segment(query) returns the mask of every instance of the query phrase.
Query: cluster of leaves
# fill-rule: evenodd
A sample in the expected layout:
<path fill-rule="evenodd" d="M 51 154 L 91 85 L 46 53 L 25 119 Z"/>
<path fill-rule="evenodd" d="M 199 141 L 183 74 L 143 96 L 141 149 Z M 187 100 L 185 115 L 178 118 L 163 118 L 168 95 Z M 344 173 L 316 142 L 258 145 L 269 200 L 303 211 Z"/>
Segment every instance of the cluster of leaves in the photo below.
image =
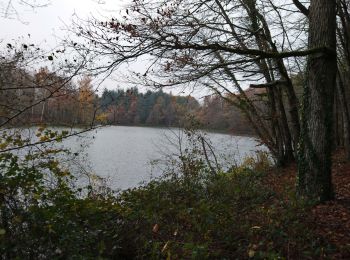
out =
<path fill-rule="evenodd" d="M 326 254 L 327 246 L 313 235 L 311 224 L 301 220 L 305 217 L 307 208 L 305 204 L 288 195 L 289 200 L 283 200 L 264 182 L 268 160 L 261 154 L 257 160 L 246 160 L 245 164 L 225 172 L 218 171 L 214 174 L 195 152 L 191 158 L 191 152 L 184 152 L 181 159 L 187 165 L 186 172 L 181 172 L 152 181 L 144 186 L 116 193 L 101 191 L 90 186 L 83 188 L 74 185 L 75 178 L 54 159 L 60 150 L 38 150 L 27 155 L 4 153 L 0 155 L 0 203 L 1 208 L 0 223 L 0 245 L 1 257 L 6 259 L 21 258 L 38 258 L 49 259 L 54 258 L 101 259 L 122 258 L 191 258 L 195 259 L 218 258 L 275 258 L 288 256 L 292 258 L 321 257 Z M 52 131 L 40 130 L 40 139 L 45 133 L 52 135 Z M 189 138 L 197 138 L 197 135 L 189 135 Z"/>
<path fill-rule="evenodd" d="M 118 226 L 118 212 L 108 194 L 96 194 L 91 186 L 84 188 L 76 186 L 76 179 L 68 170 L 61 167 L 58 158 L 60 154 L 66 152 L 60 149 L 48 148 L 42 145 L 38 147 L 28 147 L 27 151 L 13 152 L 4 152 L 0 154 L 0 247 L 1 257 L 5 259 L 60 258 L 73 257 L 95 257 L 107 252 L 113 255 L 118 248 L 114 247 L 117 243 L 120 232 L 115 230 Z M 40 128 L 36 134 L 38 139 L 44 142 L 49 139 L 59 141 L 67 133 Z M 9 147 L 24 146 L 30 142 L 29 138 L 22 138 L 16 135 L 3 133 L 4 138 L 2 144 Z"/>
<path fill-rule="evenodd" d="M 153 181 L 144 187 L 124 192 L 120 197 L 123 217 L 132 222 L 134 237 L 134 258 L 203 259 L 221 258 L 225 259 L 262 258 L 274 259 L 289 257 L 294 259 L 303 258 L 323 257 L 329 248 L 325 242 L 320 240 L 313 232 L 312 224 L 305 222 L 308 208 L 306 204 L 294 198 L 287 201 L 281 200 L 275 192 L 263 183 L 266 174 L 254 170 L 249 165 L 237 168 L 228 173 L 220 173 L 215 175 L 184 177 L 176 177 L 165 180 Z"/>

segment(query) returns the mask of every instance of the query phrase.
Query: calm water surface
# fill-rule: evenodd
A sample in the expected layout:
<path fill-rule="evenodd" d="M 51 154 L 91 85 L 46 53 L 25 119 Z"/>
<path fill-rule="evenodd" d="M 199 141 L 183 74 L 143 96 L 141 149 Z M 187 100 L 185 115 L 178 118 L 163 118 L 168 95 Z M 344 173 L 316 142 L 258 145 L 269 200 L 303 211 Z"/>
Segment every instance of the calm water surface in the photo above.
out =
<path fill-rule="evenodd" d="M 80 160 L 87 171 L 95 173 L 108 179 L 107 184 L 116 189 L 124 189 L 134 187 L 138 185 L 142 182 L 147 182 L 153 177 L 161 175 L 161 169 L 156 164 L 152 166 L 151 161 L 163 158 L 165 154 L 178 153 L 178 148 L 173 143 L 177 143 L 182 133 L 180 129 L 173 129 L 141 127 L 110 126 L 85 134 L 83 138 L 73 138 L 66 140 L 64 145 L 69 147 L 75 152 L 79 153 Z M 264 148 L 258 145 L 254 138 L 233 136 L 232 135 L 215 133 L 207 133 L 207 137 L 213 145 L 217 157 L 220 158 L 222 164 L 227 165 L 241 161 L 244 157 Z"/>

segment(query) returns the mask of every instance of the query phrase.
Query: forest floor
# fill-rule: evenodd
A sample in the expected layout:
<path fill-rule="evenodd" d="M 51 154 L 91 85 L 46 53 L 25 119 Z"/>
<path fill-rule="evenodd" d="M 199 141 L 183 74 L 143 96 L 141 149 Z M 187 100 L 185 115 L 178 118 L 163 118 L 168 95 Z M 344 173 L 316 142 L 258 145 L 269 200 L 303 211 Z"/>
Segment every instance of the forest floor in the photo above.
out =
<path fill-rule="evenodd" d="M 333 259 L 350 259 L 350 162 L 347 162 L 343 151 L 337 151 L 333 157 L 333 162 L 332 175 L 334 187 L 335 199 L 315 206 L 311 208 L 310 217 L 306 222 L 313 222 L 316 234 L 329 243 L 334 247 L 334 252 L 330 257 Z M 270 179 L 269 183 L 275 191 L 281 194 L 285 188 L 294 186 L 296 173 L 296 165 L 292 165 L 281 172 L 280 168 L 278 174 L 273 174 L 276 179 Z"/>

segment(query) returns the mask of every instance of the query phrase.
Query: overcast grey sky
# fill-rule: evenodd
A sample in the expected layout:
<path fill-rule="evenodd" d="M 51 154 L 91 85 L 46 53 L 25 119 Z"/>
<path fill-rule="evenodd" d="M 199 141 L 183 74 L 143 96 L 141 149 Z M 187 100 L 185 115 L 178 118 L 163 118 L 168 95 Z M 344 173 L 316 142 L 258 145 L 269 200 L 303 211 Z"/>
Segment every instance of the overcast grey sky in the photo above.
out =
<path fill-rule="evenodd" d="M 73 15 L 77 15 L 82 18 L 85 18 L 93 16 L 97 17 L 104 16 L 118 15 L 123 6 L 127 6 L 128 0 L 69 0 L 37 0 L 37 2 L 44 3 L 48 1 L 51 3 L 46 7 L 33 9 L 27 6 L 20 5 L 20 0 L 13 0 L 12 2 L 14 7 L 18 12 L 18 17 L 10 12 L 10 17 L 5 19 L 3 14 L 1 18 L 1 23 L 0 38 L 6 40 L 15 40 L 19 37 L 28 35 L 29 33 L 33 42 L 38 44 L 46 42 L 45 43 L 53 46 L 56 42 L 56 37 L 62 37 L 65 33 L 61 30 L 64 26 L 64 24 L 69 25 Z M 0 0 L 2 9 L 6 9 L 9 0 Z M 99 2 L 103 2 L 103 4 L 99 4 Z"/>
<path fill-rule="evenodd" d="M 5 0 L 0 0 L 0 11 L 2 15 L 0 18 L 1 25 L 0 36 L 4 43 L 16 41 L 16 42 L 33 43 L 43 49 L 46 50 L 54 49 L 59 43 L 60 39 L 64 38 L 67 32 L 64 28 L 70 25 L 73 17 L 77 16 L 82 19 L 90 17 L 100 18 L 104 17 L 119 16 L 122 11 L 132 0 L 29 0 L 29 2 L 45 3 L 50 2 L 49 6 L 34 9 L 20 4 L 21 0 Z M 125 83 L 111 80 L 106 80 L 99 88 L 99 90 L 106 88 L 112 89 L 118 86 L 125 86 Z M 194 94 L 197 98 L 203 95 L 200 93 L 193 93 L 190 91 L 186 91 L 182 88 L 171 89 L 174 94 Z M 19 16 L 14 15 L 11 9 L 8 17 L 4 18 L 4 10 L 7 8 L 9 1 L 11 1 Z M 143 73 L 143 62 L 132 66 L 136 71 Z M 119 76 L 114 76 L 114 78 L 122 78 Z M 141 91 L 146 89 L 141 87 Z M 30 39 L 27 38 L 30 33 Z"/>
<path fill-rule="evenodd" d="M 0 38 L 5 44 L 14 42 L 33 43 L 42 49 L 47 50 L 54 49 L 67 34 L 66 27 L 69 27 L 73 19 L 77 16 L 82 19 L 93 17 L 97 18 L 102 17 L 118 16 L 122 10 L 126 7 L 130 0 L 29 0 L 29 2 L 45 3 L 49 2 L 49 5 L 41 8 L 33 8 L 26 6 L 20 4 L 21 0 L 12 0 L 11 3 L 14 7 L 9 9 L 9 14 L 5 18 L 5 11 L 10 0 L 0 0 L 0 10 L 1 14 L 0 21 L 1 23 Z M 110 80 L 106 80 L 99 89 L 108 88 L 116 88 L 120 83 Z"/>

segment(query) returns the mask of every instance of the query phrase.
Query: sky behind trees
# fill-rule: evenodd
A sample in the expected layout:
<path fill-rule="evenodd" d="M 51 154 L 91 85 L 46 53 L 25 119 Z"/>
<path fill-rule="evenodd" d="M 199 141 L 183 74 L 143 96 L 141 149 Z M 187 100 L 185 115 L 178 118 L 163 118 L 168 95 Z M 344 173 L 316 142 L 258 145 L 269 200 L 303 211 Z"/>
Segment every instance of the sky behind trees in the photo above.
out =
<path fill-rule="evenodd" d="M 39 5 L 45 5 L 42 7 L 34 8 L 21 4 L 19 0 L 15 0 L 11 1 L 12 7 L 8 8 L 9 0 L 0 0 L 0 20 L 1 24 L 5 25 L 0 32 L 0 41 L 5 47 L 7 43 L 16 43 L 20 42 L 34 44 L 44 50 L 50 50 L 55 49 L 61 44 L 62 40 L 68 37 L 69 33 L 68 29 L 71 25 L 73 20 L 103 17 L 118 16 L 122 11 L 123 7 L 127 6 L 130 1 L 126 0 L 112 1 L 114 0 L 76 0 L 72 1 L 68 0 L 39 0 L 35 2 Z M 97 90 L 103 90 L 103 88 L 114 89 L 114 88 L 123 86 L 110 77 Z M 95 86 L 100 82 L 97 78 Z"/>
<path fill-rule="evenodd" d="M 120 11 L 122 7 L 126 5 L 128 1 L 116 1 L 106 0 L 102 1 L 92 0 L 76 0 L 72 1 L 66 0 L 51 0 L 46 8 L 38 8 L 34 9 L 30 7 L 19 4 L 20 1 L 13 1 L 13 6 L 6 18 L 5 12 L 8 2 L 7 0 L 0 0 L 2 13 L 0 22 L 7 25 L 2 27 L 0 34 L 0 38 L 8 40 L 15 39 L 18 37 L 26 36 L 29 32 L 31 35 L 31 39 L 38 44 L 44 43 L 54 46 L 56 42 L 56 37 L 63 36 L 64 33 L 61 29 L 70 24 L 72 17 L 77 16 L 82 18 L 86 18 L 93 15 L 97 17 L 99 16 L 106 15 L 111 12 L 115 13 Z M 18 15 L 14 14 L 13 8 L 17 9 Z M 38 2 L 46 3 L 49 1 L 39 1 Z"/>
<path fill-rule="evenodd" d="M 93 18 L 100 18 L 107 21 L 111 17 L 117 17 L 125 15 L 125 8 L 130 4 L 131 0 L 120 0 L 116 1 L 110 0 L 40 0 L 36 1 L 38 5 L 49 3 L 44 7 L 34 9 L 28 6 L 21 5 L 19 0 L 12 0 L 13 7 L 9 9 L 9 11 L 6 15 L 6 11 L 9 1 L 7 0 L 0 0 L 0 9 L 1 11 L 0 22 L 5 25 L 0 32 L 0 42 L 5 45 L 9 42 L 13 43 L 18 42 L 23 42 L 32 43 L 45 50 L 51 50 L 60 46 L 62 40 L 72 35 L 69 30 L 73 21 L 85 20 Z M 117 72 L 102 83 L 97 92 L 101 95 L 104 88 L 111 89 L 118 87 L 125 88 L 134 87 L 122 80 L 124 77 Z M 180 88 L 164 89 L 165 93 L 172 91 L 174 94 L 185 95 L 191 94 L 200 100 L 203 96 L 209 95 L 207 91 L 196 91 L 179 87 Z M 129 66 L 125 65 L 120 69 L 120 73 L 124 74 L 129 70 L 134 70 L 143 74 L 146 61 L 138 60 L 139 61 Z M 147 89 L 138 85 L 139 91 L 147 91 Z M 100 83 L 98 78 L 95 78 L 95 85 Z"/>

